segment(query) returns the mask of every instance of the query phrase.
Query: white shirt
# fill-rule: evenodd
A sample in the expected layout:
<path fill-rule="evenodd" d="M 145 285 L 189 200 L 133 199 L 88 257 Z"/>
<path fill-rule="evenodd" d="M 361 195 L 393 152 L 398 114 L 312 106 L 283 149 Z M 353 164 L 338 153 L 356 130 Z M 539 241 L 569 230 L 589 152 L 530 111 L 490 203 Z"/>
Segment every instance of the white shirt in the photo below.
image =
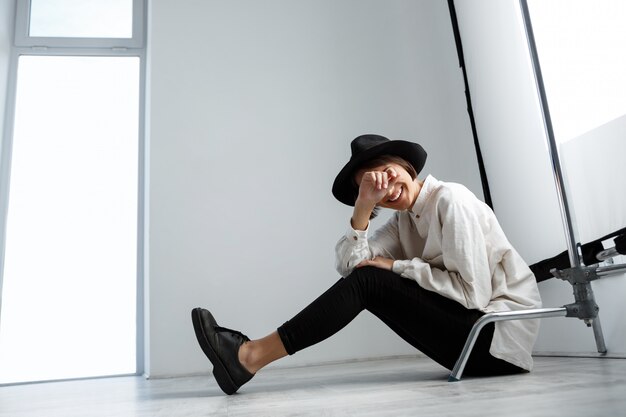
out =
<path fill-rule="evenodd" d="M 343 277 L 348 276 L 361 261 L 379 256 L 394 259 L 393 271 L 403 277 L 415 280 L 421 287 L 458 302 L 469 309 L 477 309 L 484 312 L 492 312 L 540 308 L 541 300 L 535 278 L 528 266 L 506 238 L 492 210 L 463 185 L 439 181 L 429 175 L 424 182 L 412 210 L 399 211 L 368 238 L 368 230 L 360 231 L 350 228 L 336 245 L 336 268 Z M 496 321 L 490 352 L 493 356 L 530 371 L 533 365 L 531 354 L 539 328 L 539 320 Z"/>

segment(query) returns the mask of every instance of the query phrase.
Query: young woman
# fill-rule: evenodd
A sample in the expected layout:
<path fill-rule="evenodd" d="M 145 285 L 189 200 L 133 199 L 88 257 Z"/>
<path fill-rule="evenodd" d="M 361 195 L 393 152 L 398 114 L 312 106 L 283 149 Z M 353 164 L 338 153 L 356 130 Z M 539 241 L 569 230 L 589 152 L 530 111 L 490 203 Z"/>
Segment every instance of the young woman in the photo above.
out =
<path fill-rule="evenodd" d="M 342 278 L 301 312 L 264 338 L 252 341 L 240 332 L 219 326 L 209 311 L 199 308 L 192 310 L 192 320 L 199 344 L 214 366 L 214 377 L 225 393 L 232 394 L 267 364 L 322 341 L 339 331 L 365 309 L 374 314 L 403 339 L 446 368 L 452 369 L 474 323 L 486 312 L 539 308 L 541 302 L 535 278 L 528 267 L 506 238 L 492 211 L 462 185 L 438 181 L 430 175 L 420 181 L 417 176 L 425 164 L 426 152 L 416 143 L 390 139 L 377 135 L 362 135 L 352 141 L 352 157 L 337 176 L 333 186 L 333 194 L 341 202 L 354 207 L 349 229 L 336 246 L 336 267 Z M 530 371 L 533 364 L 531 352 L 538 330 L 538 320 L 494 322 L 481 331 L 465 369 L 465 375 L 499 375 Z M 384 226 L 370 234 L 369 221 L 380 207 L 394 209 L 395 213 Z"/>

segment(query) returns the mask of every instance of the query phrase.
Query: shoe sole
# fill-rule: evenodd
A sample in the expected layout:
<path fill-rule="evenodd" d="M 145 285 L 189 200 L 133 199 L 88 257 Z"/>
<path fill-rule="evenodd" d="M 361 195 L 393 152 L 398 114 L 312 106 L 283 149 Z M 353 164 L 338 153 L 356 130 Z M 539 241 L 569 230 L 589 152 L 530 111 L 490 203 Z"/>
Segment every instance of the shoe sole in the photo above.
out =
<path fill-rule="evenodd" d="M 207 341 L 207 336 L 204 331 L 199 309 L 194 309 L 192 312 L 192 321 L 196 336 L 202 350 L 214 366 L 213 373 L 216 381 L 220 387 L 226 394 L 231 395 L 235 393 L 239 387 L 235 384 L 215 351 Z"/>

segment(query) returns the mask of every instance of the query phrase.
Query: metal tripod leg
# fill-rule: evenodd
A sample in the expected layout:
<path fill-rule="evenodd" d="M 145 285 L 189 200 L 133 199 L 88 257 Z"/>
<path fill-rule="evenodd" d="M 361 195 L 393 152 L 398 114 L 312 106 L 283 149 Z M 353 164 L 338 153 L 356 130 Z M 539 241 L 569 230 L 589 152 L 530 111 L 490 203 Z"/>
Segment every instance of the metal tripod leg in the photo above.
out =
<path fill-rule="evenodd" d="M 599 316 L 593 319 L 592 324 L 595 339 L 598 352 L 603 354 L 607 353 L 607 350 L 604 339 Z"/>
<path fill-rule="evenodd" d="M 500 321 L 543 318 L 554 317 L 563 317 L 567 315 L 567 310 L 564 306 L 557 308 L 548 308 L 500 312 L 488 313 L 479 318 L 473 326 L 468 337 L 461 353 L 448 379 L 449 382 L 455 382 L 460 380 L 469 357 L 480 332 L 484 326 L 492 322 Z"/>

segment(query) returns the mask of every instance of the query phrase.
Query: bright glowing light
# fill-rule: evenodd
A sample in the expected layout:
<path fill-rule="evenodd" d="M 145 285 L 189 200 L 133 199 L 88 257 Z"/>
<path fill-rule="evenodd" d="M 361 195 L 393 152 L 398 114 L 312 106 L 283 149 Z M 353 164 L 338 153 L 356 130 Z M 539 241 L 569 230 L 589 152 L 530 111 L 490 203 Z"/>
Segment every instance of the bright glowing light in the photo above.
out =
<path fill-rule="evenodd" d="M 78 57 L 22 56 L 19 61 L 15 126 L 11 172 L 0 333 L 0 383 L 134 373 L 136 368 L 136 294 L 139 84 L 139 57 Z"/>

